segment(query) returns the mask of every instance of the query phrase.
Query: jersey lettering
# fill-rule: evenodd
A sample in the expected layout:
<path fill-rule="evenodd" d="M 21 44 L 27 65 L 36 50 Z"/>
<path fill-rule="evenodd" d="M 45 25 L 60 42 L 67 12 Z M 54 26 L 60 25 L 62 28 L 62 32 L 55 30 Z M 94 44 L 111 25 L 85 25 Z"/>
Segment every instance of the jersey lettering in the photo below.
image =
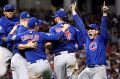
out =
<path fill-rule="evenodd" d="M 36 36 L 32 35 L 25 35 L 21 37 L 22 41 L 32 39 L 37 40 L 35 41 L 39 40 L 39 35 L 34 35 Z"/>

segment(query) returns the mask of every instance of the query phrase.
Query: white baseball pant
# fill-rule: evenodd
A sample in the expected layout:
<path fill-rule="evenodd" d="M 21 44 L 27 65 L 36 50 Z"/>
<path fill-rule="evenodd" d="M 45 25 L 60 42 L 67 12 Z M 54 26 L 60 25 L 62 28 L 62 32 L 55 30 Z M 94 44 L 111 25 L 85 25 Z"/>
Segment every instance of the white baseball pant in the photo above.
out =
<path fill-rule="evenodd" d="M 57 79 L 65 79 L 65 77 L 67 75 L 67 77 L 71 77 L 72 76 L 75 69 L 78 69 L 78 64 L 77 64 L 76 57 L 75 57 L 75 53 L 68 53 L 67 51 L 62 51 L 58 53 L 61 53 L 61 55 L 57 55 L 57 56 L 55 56 L 55 58 L 54 58 L 54 70 L 55 70 L 55 74 L 56 74 Z M 67 74 L 65 75 L 65 74 Z"/>
<path fill-rule="evenodd" d="M 13 55 L 14 54 L 7 49 L 8 48 L 2 47 L 0 45 L 0 77 L 4 76 L 5 75 L 7 71 L 7 66 L 11 63 L 9 62 Z"/>
<path fill-rule="evenodd" d="M 12 57 L 11 62 L 11 66 L 13 79 L 29 79 L 28 67 L 27 60 L 19 54 L 17 53 Z"/>
<path fill-rule="evenodd" d="M 49 60 L 44 60 L 40 59 L 42 60 L 37 60 L 36 63 L 30 63 L 32 64 L 28 63 L 28 65 L 30 77 L 30 79 L 51 79 L 51 74 L 52 74 L 50 65 L 48 61 Z"/>
<path fill-rule="evenodd" d="M 98 66 L 93 68 L 89 68 L 87 67 L 78 75 L 78 79 L 107 79 L 106 68 L 106 66 L 102 65 L 103 66 Z"/>

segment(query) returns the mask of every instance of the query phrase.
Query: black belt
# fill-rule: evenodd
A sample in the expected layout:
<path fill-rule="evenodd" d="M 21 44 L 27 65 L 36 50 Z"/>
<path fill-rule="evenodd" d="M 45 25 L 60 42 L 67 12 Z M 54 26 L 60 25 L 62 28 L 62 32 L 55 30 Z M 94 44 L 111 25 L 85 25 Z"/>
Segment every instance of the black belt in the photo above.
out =
<path fill-rule="evenodd" d="M 102 64 L 100 65 L 86 65 L 86 67 L 90 68 L 99 67 L 97 66 L 102 66 Z"/>
<path fill-rule="evenodd" d="M 59 52 L 58 52 L 53 55 L 57 56 L 63 54 L 61 52 L 63 51 Z M 72 51 L 65 51 L 69 54 L 70 53 L 75 53 Z"/>

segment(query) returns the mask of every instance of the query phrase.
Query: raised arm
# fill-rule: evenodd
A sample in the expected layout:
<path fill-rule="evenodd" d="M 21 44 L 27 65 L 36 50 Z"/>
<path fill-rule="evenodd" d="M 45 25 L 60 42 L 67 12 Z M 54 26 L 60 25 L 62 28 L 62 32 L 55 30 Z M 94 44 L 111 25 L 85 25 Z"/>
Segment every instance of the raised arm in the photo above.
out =
<path fill-rule="evenodd" d="M 19 40 L 19 36 L 20 36 L 19 34 L 17 39 L 15 33 L 18 26 L 18 23 L 17 26 L 16 24 L 8 35 L 6 39 L 7 42 L 15 41 Z"/>
<path fill-rule="evenodd" d="M 55 34 L 51 33 L 53 34 L 49 33 L 43 33 L 42 36 L 43 34 L 43 39 L 46 40 L 59 40 L 64 34 L 64 32 L 71 26 L 68 24 L 64 24 L 64 25 L 61 32 Z"/>
<path fill-rule="evenodd" d="M 83 37 L 82 39 L 83 35 L 81 31 L 77 31 L 76 40 L 77 40 L 78 48 L 79 50 L 83 49 Z"/>
<path fill-rule="evenodd" d="M 108 22 L 107 13 L 108 15 L 108 10 L 109 8 L 105 5 L 105 1 L 104 0 L 102 11 L 103 9 L 103 14 L 101 22 L 101 36 L 105 39 L 107 39 L 108 34 L 107 30 Z"/>
<path fill-rule="evenodd" d="M 75 22 L 77 25 L 79 31 L 82 31 L 84 38 L 87 34 L 88 35 L 86 30 L 85 27 L 85 26 L 82 19 L 81 20 L 81 16 L 80 18 L 75 10 L 76 6 L 76 2 L 75 4 L 72 4 L 72 11 L 73 17 L 75 21 Z"/>

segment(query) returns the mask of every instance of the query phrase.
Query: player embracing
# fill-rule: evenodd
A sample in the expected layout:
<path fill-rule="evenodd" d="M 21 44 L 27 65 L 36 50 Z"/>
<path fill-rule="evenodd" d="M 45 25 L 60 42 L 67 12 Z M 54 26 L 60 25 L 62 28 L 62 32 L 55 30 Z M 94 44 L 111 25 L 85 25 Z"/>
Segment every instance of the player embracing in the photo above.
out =
<path fill-rule="evenodd" d="M 54 42 L 56 41 L 53 42 L 53 52 L 55 57 L 54 58 L 54 68 L 57 79 L 65 79 L 65 77 L 69 78 L 73 78 L 75 68 L 76 69 L 78 69 L 76 61 L 75 53 L 76 53 L 78 49 L 74 46 L 79 43 L 79 46 L 77 47 L 81 48 L 82 47 L 82 43 L 79 42 L 81 42 L 80 40 L 81 39 L 77 39 L 77 36 L 78 32 L 74 26 L 70 25 L 70 26 L 66 32 L 65 32 L 63 37 L 58 41 L 57 40 L 55 44 Z M 67 15 L 65 11 L 61 9 L 59 10 L 57 10 L 54 14 L 54 20 L 57 24 L 54 26 L 50 28 L 49 32 L 52 34 L 56 34 L 60 32 L 63 27 L 64 23 L 68 23 L 69 24 L 66 20 L 67 19 Z M 77 40 L 78 40 L 79 40 L 78 42 Z"/>
<path fill-rule="evenodd" d="M 51 77 L 51 70 L 50 65 L 47 59 L 47 55 L 45 53 L 44 44 L 46 40 L 58 40 L 63 36 L 65 31 L 67 30 L 69 26 L 68 24 L 64 24 L 63 28 L 61 32 L 55 35 L 54 34 L 50 34 L 42 32 L 36 32 L 36 27 L 38 27 L 38 22 L 37 18 L 33 17 L 31 17 L 28 22 L 28 31 L 27 31 L 23 33 L 15 35 L 17 36 L 13 35 L 13 34 L 16 29 L 13 29 L 11 33 L 8 35 L 7 40 L 8 41 L 17 41 L 19 42 L 18 47 L 18 49 L 20 49 L 24 51 L 23 53 L 22 51 L 20 52 L 25 54 L 25 57 L 28 62 L 28 67 L 30 79 L 50 79 Z M 20 78 L 19 79 L 23 79 L 24 78 Z M 18 78 L 16 78 L 14 79 L 18 79 Z M 25 77 L 24 79 L 26 79 Z"/>
<path fill-rule="evenodd" d="M 75 10 L 76 6 L 75 4 L 72 4 L 72 11 L 73 17 L 75 21 L 78 26 L 78 29 L 81 30 L 82 30 L 84 38 L 85 47 L 86 53 L 86 68 L 78 75 L 78 79 L 107 79 L 106 70 L 106 50 L 105 52 L 106 48 L 107 38 L 108 37 L 107 28 L 108 24 L 106 23 L 108 23 L 107 14 L 109 8 L 105 5 L 105 1 L 102 9 L 103 13 L 101 24 L 101 27 L 97 26 L 99 25 L 94 24 L 90 24 L 87 31 L 85 28 L 85 26 L 82 20 L 77 14 Z"/>

